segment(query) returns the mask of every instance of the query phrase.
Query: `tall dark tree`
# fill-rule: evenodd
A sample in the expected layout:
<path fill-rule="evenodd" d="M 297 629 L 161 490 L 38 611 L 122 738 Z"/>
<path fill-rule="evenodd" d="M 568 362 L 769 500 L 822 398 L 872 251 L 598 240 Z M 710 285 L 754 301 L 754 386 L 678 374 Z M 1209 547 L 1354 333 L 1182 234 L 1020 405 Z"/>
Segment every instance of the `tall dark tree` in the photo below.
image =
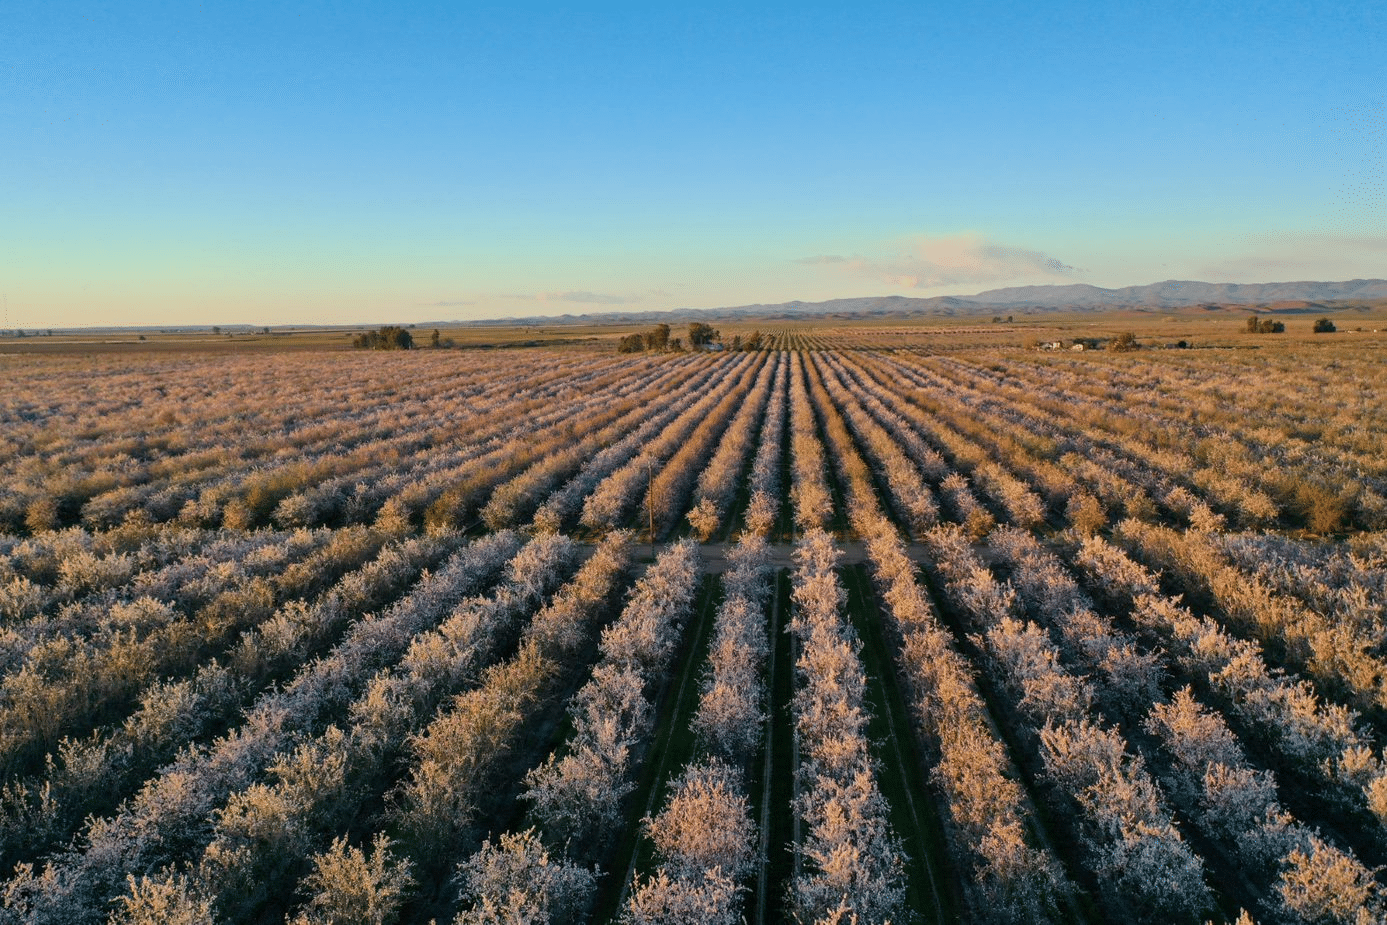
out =
<path fill-rule="evenodd" d="M 700 322 L 691 322 L 688 327 L 688 337 L 690 345 L 696 348 L 719 340 L 720 336 L 718 332 L 708 324 Z"/>
<path fill-rule="evenodd" d="M 670 328 L 668 324 L 660 323 L 645 334 L 646 348 L 653 351 L 663 351 L 668 348 Z"/>

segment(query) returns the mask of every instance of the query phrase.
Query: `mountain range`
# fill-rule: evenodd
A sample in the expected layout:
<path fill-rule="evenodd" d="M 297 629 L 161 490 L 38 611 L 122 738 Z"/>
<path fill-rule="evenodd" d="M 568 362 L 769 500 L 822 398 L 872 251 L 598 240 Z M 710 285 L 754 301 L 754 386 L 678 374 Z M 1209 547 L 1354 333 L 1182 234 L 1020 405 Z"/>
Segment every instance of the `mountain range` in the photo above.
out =
<path fill-rule="evenodd" d="M 997 305 L 1089 306 L 1149 306 L 1170 307 L 1210 303 L 1223 304 L 1253 304 L 1295 301 L 1318 302 L 1331 300 L 1387 298 L 1387 279 L 1358 280 L 1339 282 L 1318 282 L 1308 281 L 1248 284 L 1169 280 L 1146 285 L 1109 289 L 1083 284 L 1019 287 L 991 290 L 962 298 L 966 301 Z"/>
<path fill-rule="evenodd" d="M 520 323 L 524 324 L 657 322 L 688 318 L 763 317 L 772 320 L 808 316 L 841 315 L 886 317 L 921 314 L 951 316 L 988 314 L 998 309 L 1021 309 L 1028 313 L 1047 310 L 1097 310 L 1117 308 L 1163 309 L 1205 305 L 1239 305 L 1276 306 L 1288 303 L 1311 306 L 1334 301 L 1387 299 L 1387 279 L 1357 279 L 1338 282 L 1304 281 L 1247 284 L 1170 280 L 1144 285 L 1109 289 L 1085 284 L 1029 286 L 989 290 L 972 295 L 917 298 L 898 296 L 843 298 L 817 302 L 796 301 L 702 309 L 685 308 L 666 311 L 606 312 L 538 317 L 495 319 L 480 323 Z"/>

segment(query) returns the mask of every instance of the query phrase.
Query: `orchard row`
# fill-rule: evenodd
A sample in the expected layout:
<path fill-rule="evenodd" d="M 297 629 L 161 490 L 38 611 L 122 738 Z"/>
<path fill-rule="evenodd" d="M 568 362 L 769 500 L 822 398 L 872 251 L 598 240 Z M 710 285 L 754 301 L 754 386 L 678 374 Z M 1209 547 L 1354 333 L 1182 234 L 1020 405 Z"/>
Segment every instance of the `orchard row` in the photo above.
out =
<path fill-rule="evenodd" d="M 1381 373 L 1367 360 L 1307 356 L 1067 355 L 874 349 L 836 335 L 769 335 L 777 350 L 616 357 L 574 352 L 49 360 L 16 369 L 0 413 L 0 804 L 1 918 L 18 922 L 292 921 L 623 922 L 1177 921 L 1364 922 L 1387 915 L 1377 870 L 1387 859 L 1387 461 Z"/>

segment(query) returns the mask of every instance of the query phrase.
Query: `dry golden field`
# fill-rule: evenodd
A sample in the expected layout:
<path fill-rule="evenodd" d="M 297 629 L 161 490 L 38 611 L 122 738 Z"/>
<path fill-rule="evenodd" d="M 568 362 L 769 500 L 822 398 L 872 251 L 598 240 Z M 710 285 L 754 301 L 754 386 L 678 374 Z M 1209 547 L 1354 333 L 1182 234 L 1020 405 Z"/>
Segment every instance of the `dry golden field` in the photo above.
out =
<path fill-rule="evenodd" d="M 59 335 L 0 342 L 0 922 L 87 922 L 1162 922 L 1369 923 L 1387 912 L 1387 314 L 1337 313 L 1338 333 L 1311 334 L 1312 315 L 1285 315 L 1286 334 L 1246 334 L 1242 312 L 1022 315 L 1008 321 L 741 321 L 720 324 L 724 343 L 761 331 L 761 350 L 617 354 L 616 341 L 644 326 L 447 327 L 451 349 L 353 351 L 354 329 L 224 335 Z M 1107 349 L 1126 331 L 1138 349 Z"/>

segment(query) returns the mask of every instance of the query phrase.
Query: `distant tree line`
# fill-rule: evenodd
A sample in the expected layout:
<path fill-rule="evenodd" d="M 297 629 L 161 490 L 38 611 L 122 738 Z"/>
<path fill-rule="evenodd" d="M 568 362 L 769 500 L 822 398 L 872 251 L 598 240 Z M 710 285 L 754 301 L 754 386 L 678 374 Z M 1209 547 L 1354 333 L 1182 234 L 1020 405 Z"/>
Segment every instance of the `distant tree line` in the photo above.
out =
<path fill-rule="evenodd" d="M 618 353 L 653 352 L 681 352 L 685 349 L 684 340 L 678 337 L 670 338 L 670 325 L 661 323 L 644 332 L 637 332 L 623 336 L 618 342 Z M 700 322 L 690 322 L 687 331 L 687 344 L 694 349 L 704 349 L 712 345 L 722 343 L 721 333 L 710 325 Z M 739 335 L 733 337 L 727 348 L 733 350 L 754 350 L 761 349 L 763 341 L 761 333 L 757 329 L 744 339 Z"/>
<path fill-rule="evenodd" d="M 671 344 L 669 324 L 661 323 L 643 333 L 638 332 L 623 336 L 618 343 L 618 353 L 630 353 L 648 351 L 664 351 L 670 349 L 682 349 L 678 339 Z"/>
<path fill-rule="evenodd" d="M 414 345 L 412 335 L 402 327 L 396 326 L 385 326 L 376 331 L 364 332 L 353 339 L 353 347 L 360 349 L 391 350 L 412 350 Z"/>
<path fill-rule="evenodd" d="M 1246 333 L 1284 333 L 1286 329 L 1284 322 L 1255 316 L 1251 316 L 1246 320 Z M 1333 321 L 1325 316 L 1314 321 L 1312 327 L 1312 333 L 1334 333 L 1337 329 Z"/>

